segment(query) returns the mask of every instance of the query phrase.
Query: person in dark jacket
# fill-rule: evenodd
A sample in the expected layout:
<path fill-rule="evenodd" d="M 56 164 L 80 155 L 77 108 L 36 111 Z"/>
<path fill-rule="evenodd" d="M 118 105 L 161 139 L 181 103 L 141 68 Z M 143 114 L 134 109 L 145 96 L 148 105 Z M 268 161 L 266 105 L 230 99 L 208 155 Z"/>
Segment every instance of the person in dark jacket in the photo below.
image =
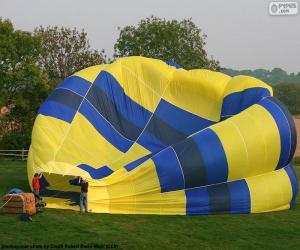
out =
<path fill-rule="evenodd" d="M 39 194 L 40 188 L 40 184 L 39 180 L 42 178 L 42 174 L 35 173 L 32 181 L 33 192 L 36 198 L 37 201 L 40 197 Z"/>
<path fill-rule="evenodd" d="M 80 201 L 80 211 L 83 212 L 88 212 L 88 185 L 89 187 L 87 180 L 84 178 L 80 177 L 79 180 L 79 185 L 81 186 Z"/>

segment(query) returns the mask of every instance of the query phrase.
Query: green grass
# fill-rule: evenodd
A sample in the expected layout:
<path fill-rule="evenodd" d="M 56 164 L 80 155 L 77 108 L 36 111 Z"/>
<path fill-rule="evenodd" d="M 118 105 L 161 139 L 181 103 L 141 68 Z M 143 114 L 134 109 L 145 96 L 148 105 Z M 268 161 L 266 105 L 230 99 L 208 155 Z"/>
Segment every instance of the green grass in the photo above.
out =
<path fill-rule="evenodd" d="M 108 244 L 113 243 L 118 245 L 120 249 L 284 249 L 300 249 L 300 202 L 299 195 L 294 209 L 286 211 L 262 214 L 236 215 L 192 216 L 171 216 L 137 215 L 86 214 L 82 214 L 73 211 L 63 210 L 47 209 L 33 217 L 33 222 L 22 222 L 15 216 L 0 215 L 0 249 L 2 244 L 50 244 L 74 244 L 89 243 Z M 28 191 L 25 162 L 17 161 L 0 161 L 0 192 L 1 196 L 11 188 L 16 187 Z M 295 168 L 300 178 L 300 166 Z"/>

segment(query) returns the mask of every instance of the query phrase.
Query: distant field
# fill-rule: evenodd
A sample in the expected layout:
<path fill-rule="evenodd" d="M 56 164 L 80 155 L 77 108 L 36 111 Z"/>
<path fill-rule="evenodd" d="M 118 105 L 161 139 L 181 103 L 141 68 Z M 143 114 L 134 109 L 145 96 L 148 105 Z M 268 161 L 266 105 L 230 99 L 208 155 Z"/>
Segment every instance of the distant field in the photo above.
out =
<path fill-rule="evenodd" d="M 300 157 L 300 117 L 296 119 L 294 119 L 296 125 L 297 133 L 297 142 L 298 140 L 297 148 L 295 154 L 296 157 Z"/>
<path fill-rule="evenodd" d="M 298 195 L 294 210 L 261 214 L 239 215 L 187 216 L 128 215 L 94 214 L 82 214 L 73 211 L 49 209 L 33 217 L 34 222 L 21 222 L 16 216 L 6 216 L 0 213 L 0 249 L 2 244 L 47 244 L 54 249 L 59 249 L 59 244 L 78 244 L 82 243 L 117 244 L 120 249 L 224 249 L 299 249 L 300 243 L 300 199 Z M 17 187 L 29 191 L 26 174 L 25 162 L 17 161 L 0 161 L 0 197 L 13 187 Z M 300 165 L 295 168 L 300 178 Z"/>

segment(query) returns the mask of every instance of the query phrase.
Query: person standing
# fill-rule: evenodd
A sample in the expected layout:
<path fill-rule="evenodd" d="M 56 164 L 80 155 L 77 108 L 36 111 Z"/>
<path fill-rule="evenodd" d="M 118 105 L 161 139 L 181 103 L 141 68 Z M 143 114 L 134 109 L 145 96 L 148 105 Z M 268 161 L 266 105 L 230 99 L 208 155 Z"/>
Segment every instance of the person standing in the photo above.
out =
<path fill-rule="evenodd" d="M 37 201 L 38 200 L 40 199 L 39 195 L 40 187 L 40 183 L 39 181 L 42 177 L 42 172 L 41 174 L 35 173 L 32 181 L 33 192 Z"/>
<path fill-rule="evenodd" d="M 79 179 L 79 185 L 81 186 L 80 201 L 80 211 L 83 212 L 88 212 L 88 187 L 89 185 L 86 179 L 81 177 Z"/>

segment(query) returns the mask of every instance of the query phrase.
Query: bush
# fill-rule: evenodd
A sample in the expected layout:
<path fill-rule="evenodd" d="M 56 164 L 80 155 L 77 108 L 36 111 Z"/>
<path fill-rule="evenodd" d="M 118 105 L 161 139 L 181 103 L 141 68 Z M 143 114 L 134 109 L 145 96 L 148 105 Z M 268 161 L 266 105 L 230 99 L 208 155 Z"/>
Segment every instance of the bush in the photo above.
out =
<path fill-rule="evenodd" d="M 3 149 L 12 150 L 25 149 L 29 149 L 29 148 L 31 141 L 31 131 L 14 131 L 10 133 L 3 136 L 1 141 L 0 144 L 0 148 Z"/>
<path fill-rule="evenodd" d="M 290 112 L 294 115 L 300 114 L 300 97 L 299 99 L 300 93 L 300 85 L 295 83 L 280 83 L 273 86 L 274 93 L 274 96 L 277 98 L 286 105 Z"/>
<path fill-rule="evenodd" d="M 292 161 L 292 163 L 294 166 L 298 165 L 296 166 L 300 166 L 300 157 L 294 157 Z"/>

